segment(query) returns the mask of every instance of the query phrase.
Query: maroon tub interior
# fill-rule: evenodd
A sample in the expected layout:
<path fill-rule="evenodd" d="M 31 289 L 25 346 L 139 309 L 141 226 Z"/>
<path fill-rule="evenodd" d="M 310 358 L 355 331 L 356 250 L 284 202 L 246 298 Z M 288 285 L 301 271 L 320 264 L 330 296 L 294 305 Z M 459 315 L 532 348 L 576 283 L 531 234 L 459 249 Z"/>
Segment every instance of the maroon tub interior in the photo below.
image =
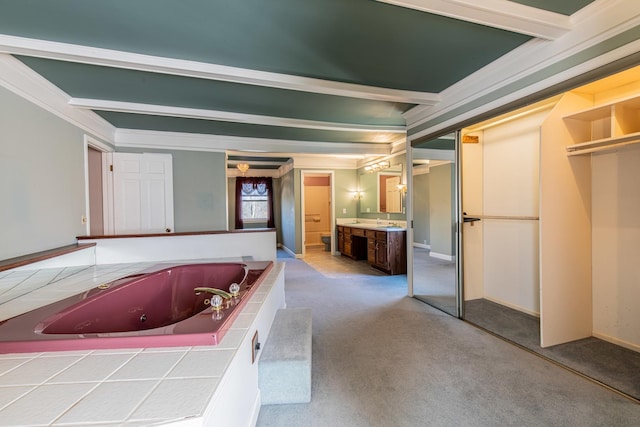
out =
<path fill-rule="evenodd" d="M 161 347 L 170 346 L 215 345 L 220 341 L 250 296 L 272 266 L 272 262 L 246 262 L 242 263 L 209 263 L 166 266 L 152 268 L 138 274 L 128 276 L 10 319 L 0 323 L 0 353 L 88 349 Z M 237 297 L 225 301 L 221 311 L 215 313 L 204 301 L 212 296 L 207 292 L 196 293 L 193 288 L 200 287 L 217 288 L 228 292 L 232 283 L 240 284 L 240 291 Z"/>

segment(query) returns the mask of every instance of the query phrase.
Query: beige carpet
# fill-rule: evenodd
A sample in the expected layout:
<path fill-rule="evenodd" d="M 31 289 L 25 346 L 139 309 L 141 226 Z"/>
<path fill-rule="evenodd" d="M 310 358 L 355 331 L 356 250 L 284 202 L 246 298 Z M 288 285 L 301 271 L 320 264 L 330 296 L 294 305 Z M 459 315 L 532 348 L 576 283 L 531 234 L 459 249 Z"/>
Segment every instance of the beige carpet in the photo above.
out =
<path fill-rule="evenodd" d="M 286 299 L 288 307 L 310 307 L 313 311 L 312 401 L 308 404 L 262 406 L 257 426 L 501 426 L 636 426 L 640 415 L 640 405 L 491 335 L 469 324 L 406 296 L 406 277 L 356 274 L 341 278 L 332 278 L 318 272 L 300 260 L 282 258 L 286 263 Z"/>

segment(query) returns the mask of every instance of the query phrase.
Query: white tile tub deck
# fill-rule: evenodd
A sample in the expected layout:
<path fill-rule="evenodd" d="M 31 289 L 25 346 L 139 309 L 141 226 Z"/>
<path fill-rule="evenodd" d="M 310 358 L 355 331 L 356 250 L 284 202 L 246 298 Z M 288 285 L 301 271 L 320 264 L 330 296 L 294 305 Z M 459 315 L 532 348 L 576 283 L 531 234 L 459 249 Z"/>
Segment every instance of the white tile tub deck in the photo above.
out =
<path fill-rule="evenodd" d="M 221 380 L 248 334 L 256 327 L 254 322 L 284 267 L 283 263 L 275 263 L 274 267 L 252 296 L 228 332 L 217 346 L 208 346 L 98 350 L 13 354 L 0 355 L 0 426 L 44 426 L 115 425 L 133 426 L 146 425 L 201 425 Z M 0 320 L 14 316 L 95 286 L 144 269 L 159 263 L 138 263 L 134 264 L 103 265 L 69 269 L 51 269 L 28 272 L 3 273 L 0 277 Z M 203 262 L 202 259 L 183 262 Z M 43 278 L 38 285 L 36 277 Z"/>

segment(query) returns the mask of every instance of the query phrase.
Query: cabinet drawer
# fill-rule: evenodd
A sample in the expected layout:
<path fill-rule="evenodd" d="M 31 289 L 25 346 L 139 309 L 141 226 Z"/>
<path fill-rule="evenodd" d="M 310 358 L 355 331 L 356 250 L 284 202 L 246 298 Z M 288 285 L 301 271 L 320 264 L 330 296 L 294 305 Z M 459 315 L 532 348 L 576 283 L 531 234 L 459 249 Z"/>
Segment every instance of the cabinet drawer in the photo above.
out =
<path fill-rule="evenodd" d="M 360 228 L 352 228 L 351 231 L 352 235 L 357 236 L 365 236 L 365 230 Z"/>
<path fill-rule="evenodd" d="M 375 236 L 376 240 L 386 240 L 387 236 L 387 233 L 383 231 L 375 231 Z"/>
<path fill-rule="evenodd" d="M 368 239 L 369 238 L 375 239 L 376 235 L 376 231 L 372 230 L 365 230 L 365 235 Z"/>

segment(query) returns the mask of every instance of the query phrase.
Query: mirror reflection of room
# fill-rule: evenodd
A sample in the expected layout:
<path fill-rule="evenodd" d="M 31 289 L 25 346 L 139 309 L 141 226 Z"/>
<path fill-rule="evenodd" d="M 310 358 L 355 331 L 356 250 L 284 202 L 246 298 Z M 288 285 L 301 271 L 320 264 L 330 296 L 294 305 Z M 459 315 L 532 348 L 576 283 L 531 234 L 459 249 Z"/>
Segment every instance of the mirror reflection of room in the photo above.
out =
<path fill-rule="evenodd" d="M 454 316 L 458 316 L 456 265 L 456 236 L 455 232 L 456 216 L 455 208 L 456 189 L 455 134 L 450 134 L 419 143 L 411 148 L 412 178 L 413 260 L 413 293 L 414 297 Z"/>
<path fill-rule="evenodd" d="M 403 171 L 402 164 L 392 164 L 388 161 L 381 161 L 365 167 L 359 177 L 359 189 L 361 193 L 360 206 L 360 213 L 404 213 L 404 207 L 403 200 L 404 190 Z"/>

